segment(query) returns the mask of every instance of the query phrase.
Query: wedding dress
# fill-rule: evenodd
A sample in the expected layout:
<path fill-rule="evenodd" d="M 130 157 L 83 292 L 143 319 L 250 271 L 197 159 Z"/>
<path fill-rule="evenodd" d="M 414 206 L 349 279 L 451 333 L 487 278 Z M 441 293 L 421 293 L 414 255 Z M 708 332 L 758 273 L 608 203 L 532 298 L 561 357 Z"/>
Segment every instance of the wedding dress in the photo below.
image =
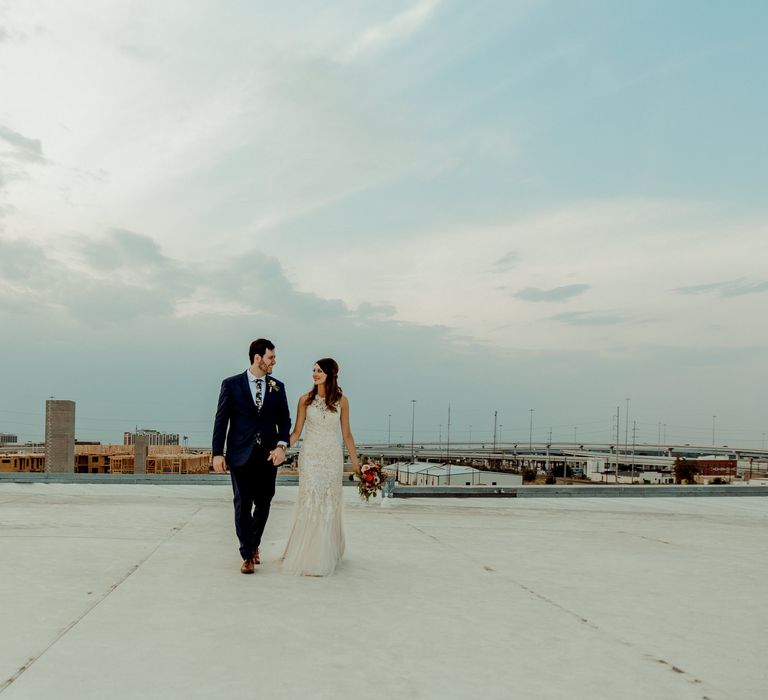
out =
<path fill-rule="evenodd" d="M 342 490 L 343 454 L 339 436 L 339 405 L 335 413 L 328 409 L 323 398 L 316 396 L 311 404 L 307 406 L 302 445 L 299 455 L 299 486 L 292 530 L 283 555 L 283 571 L 290 574 L 316 576 L 326 576 L 332 574 L 342 557 L 345 547 L 342 520 Z"/>

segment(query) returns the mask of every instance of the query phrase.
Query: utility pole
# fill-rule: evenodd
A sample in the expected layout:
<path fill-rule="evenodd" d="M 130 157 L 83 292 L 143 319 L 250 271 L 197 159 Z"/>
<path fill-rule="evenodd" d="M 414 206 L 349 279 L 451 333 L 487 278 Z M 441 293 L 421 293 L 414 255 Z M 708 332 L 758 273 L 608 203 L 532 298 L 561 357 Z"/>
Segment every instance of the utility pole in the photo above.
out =
<path fill-rule="evenodd" d="M 496 450 L 497 434 L 497 420 L 498 412 L 496 409 L 494 412 L 494 417 L 493 440 L 493 448 L 494 452 Z"/>

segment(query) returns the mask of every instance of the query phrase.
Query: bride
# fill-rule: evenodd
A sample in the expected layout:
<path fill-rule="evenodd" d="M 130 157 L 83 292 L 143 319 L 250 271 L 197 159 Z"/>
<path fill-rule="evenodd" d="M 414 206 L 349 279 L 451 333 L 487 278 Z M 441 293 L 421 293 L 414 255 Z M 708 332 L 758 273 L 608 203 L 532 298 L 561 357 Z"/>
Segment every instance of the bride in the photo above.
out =
<path fill-rule="evenodd" d="M 360 469 L 349 421 L 349 402 L 337 384 L 338 365 L 331 357 L 317 360 L 313 367 L 313 389 L 299 399 L 296 423 L 290 438 L 291 447 L 298 441 L 305 427 L 304 439 L 299 454 L 299 486 L 292 530 L 283 555 L 283 572 L 298 575 L 325 576 L 333 573 L 344 552 L 344 536 L 342 522 L 342 494 L 343 454 L 338 434 L 340 428 L 355 472 L 359 474 Z"/>

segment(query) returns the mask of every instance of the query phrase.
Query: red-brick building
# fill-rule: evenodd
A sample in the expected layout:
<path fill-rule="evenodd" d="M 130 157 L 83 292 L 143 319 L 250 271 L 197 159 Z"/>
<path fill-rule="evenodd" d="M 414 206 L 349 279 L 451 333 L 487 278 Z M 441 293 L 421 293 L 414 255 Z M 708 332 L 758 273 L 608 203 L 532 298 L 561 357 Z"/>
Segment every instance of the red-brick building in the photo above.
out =
<path fill-rule="evenodd" d="M 702 476 L 721 477 L 732 478 L 736 476 L 737 472 L 737 460 L 727 458 L 701 457 L 695 460 Z"/>

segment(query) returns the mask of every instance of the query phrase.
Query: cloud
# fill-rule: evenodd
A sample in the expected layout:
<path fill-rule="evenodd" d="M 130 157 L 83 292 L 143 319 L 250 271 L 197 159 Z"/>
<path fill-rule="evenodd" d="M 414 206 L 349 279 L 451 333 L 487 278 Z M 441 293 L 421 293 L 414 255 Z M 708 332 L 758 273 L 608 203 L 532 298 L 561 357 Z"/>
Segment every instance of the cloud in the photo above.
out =
<path fill-rule="evenodd" d="M 118 267 L 123 265 L 134 264 L 166 265 L 171 261 L 162 254 L 158 245 L 151 237 L 123 229 L 112 229 L 103 238 L 96 240 L 90 239 L 81 241 L 81 249 L 86 259 L 94 265 L 105 267 Z"/>
<path fill-rule="evenodd" d="M 574 284 L 548 289 L 543 289 L 530 287 L 521 290 L 514 294 L 514 298 L 535 302 L 553 302 L 564 301 L 579 295 L 590 289 L 590 285 L 584 284 Z"/>
<path fill-rule="evenodd" d="M 26 137 L 4 125 L 0 124 L 0 140 L 12 146 L 12 150 L 4 155 L 20 160 L 41 163 L 45 161 L 40 140 Z"/>
<path fill-rule="evenodd" d="M 550 317 L 551 320 L 559 321 L 570 325 L 583 326 L 599 326 L 616 325 L 628 322 L 630 317 L 617 313 L 595 312 L 564 312 Z"/>
<path fill-rule="evenodd" d="M 15 282 L 28 279 L 46 263 L 45 249 L 35 244 L 21 240 L 6 240 L 0 239 L 0 281 Z"/>
<path fill-rule="evenodd" d="M 368 28 L 359 36 L 343 55 L 342 60 L 347 61 L 353 60 L 364 54 L 381 50 L 394 43 L 418 31 L 433 15 L 439 4 L 440 0 L 420 0 L 411 7 L 396 15 L 387 21 Z"/>
<path fill-rule="evenodd" d="M 743 280 L 732 280 L 734 281 L 717 282 L 705 284 L 680 287 L 672 290 L 683 295 L 694 295 L 712 293 L 718 293 L 721 298 L 729 298 L 768 292 L 768 281 L 750 283 Z"/>
<path fill-rule="evenodd" d="M 510 270 L 517 266 L 521 258 L 520 254 L 516 251 L 509 251 L 497 260 L 493 265 L 493 270 L 496 272 L 505 272 Z"/>
<path fill-rule="evenodd" d="M 358 305 L 356 312 L 358 314 L 362 317 L 369 319 L 381 319 L 390 318 L 395 315 L 397 310 L 395 306 L 387 304 L 376 304 L 365 302 Z"/>
<path fill-rule="evenodd" d="M 4 290 L 1 310 L 11 313 L 14 309 L 36 310 L 36 314 L 46 314 L 54 310 L 87 327 L 97 328 L 144 318 L 186 318 L 214 313 L 233 315 L 259 315 L 275 318 L 329 318 L 354 315 L 343 302 L 300 291 L 288 280 L 279 261 L 259 251 L 243 252 L 209 261 L 184 262 L 165 255 L 152 237 L 122 229 L 112 229 L 100 237 L 75 236 L 67 241 L 76 254 L 65 259 L 53 259 L 47 256 L 44 247 L 20 241 L 0 241 L 0 290 Z M 364 318 L 392 316 L 392 308 L 363 304 L 356 313 Z"/>

